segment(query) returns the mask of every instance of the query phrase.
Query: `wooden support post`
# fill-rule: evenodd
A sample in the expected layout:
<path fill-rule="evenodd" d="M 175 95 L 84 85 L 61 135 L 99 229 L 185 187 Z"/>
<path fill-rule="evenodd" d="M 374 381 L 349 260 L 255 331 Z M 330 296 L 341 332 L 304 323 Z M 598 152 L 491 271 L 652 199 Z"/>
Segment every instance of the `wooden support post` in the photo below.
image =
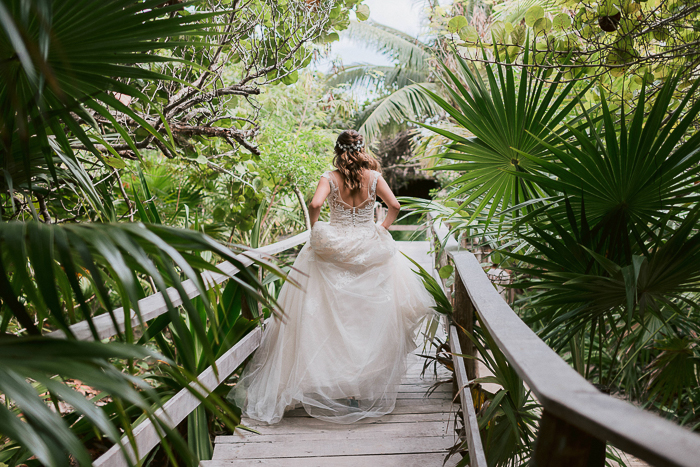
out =
<path fill-rule="evenodd" d="M 535 447 L 532 466 L 537 467 L 604 467 L 605 461 L 606 443 L 583 431 L 566 421 L 559 418 L 544 410 Z"/>
<path fill-rule="evenodd" d="M 474 307 L 461 278 L 457 270 L 455 270 L 455 278 L 454 283 L 455 291 L 453 309 L 453 319 L 454 323 L 473 335 L 474 321 Z M 476 356 L 476 348 L 471 340 L 460 328 L 459 337 L 459 341 L 463 354 L 472 356 Z M 465 363 L 467 376 L 470 381 L 477 377 L 476 368 L 476 361 L 473 359 L 465 359 Z"/>

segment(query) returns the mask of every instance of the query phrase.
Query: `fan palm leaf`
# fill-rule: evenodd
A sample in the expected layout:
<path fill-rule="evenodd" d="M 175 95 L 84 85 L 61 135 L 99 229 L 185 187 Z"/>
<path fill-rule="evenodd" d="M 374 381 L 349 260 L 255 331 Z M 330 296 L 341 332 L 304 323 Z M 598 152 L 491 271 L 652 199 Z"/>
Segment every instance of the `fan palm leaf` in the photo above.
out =
<path fill-rule="evenodd" d="M 672 213 L 675 220 L 700 200 L 697 195 L 696 184 L 700 179 L 700 134 L 688 136 L 688 132 L 700 111 L 700 103 L 689 104 L 692 95 L 700 85 L 697 80 L 690 91 L 673 111 L 673 93 L 681 78 L 677 76 L 668 79 L 655 97 L 650 112 L 645 116 L 645 88 L 640 92 L 636 109 L 629 122 L 625 116 L 621 116 L 619 131 L 614 113 L 602 99 L 602 128 L 591 121 L 585 108 L 583 112 L 589 120 L 586 130 L 571 128 L 572 142 L 561 140 L 548 142 L 541 140 L 541 144 L 555 156 L 555 161 L 524 152 L 525 157 L 540 167 L 543 173 L 524 173 L 520 177 L 561 193 L 571 193 L 570 199 L 575 209 L 584 202 L 589 224 L 598 224 L 597 228 L 609 239 L 608 247 L 616 254 L 622 255 L 614 259 L 627 263 L 631 260 L 632 248 L 629 238 L 633 238 L 640 253 L 648 256 L 650 252 L 643 239 L 649 236 L 653 238 L 663 237 L 664 228 L 655 233 L 660 221 Z"/>
<path fill-rule="evenodd" d="M 593 84 L 589 84 L 575 91 L 575 83 L 562 84 L 563 73 L 557 73 L 546 88 L 542 72 L 522 73 L 517 80 L 513 67 L 485 64 L 486 81 L 462 58 L 457 55 L 461 73 L 461 78 L 443 64 L 445 75 L 444 86 L 456 107 L 432 90 L 426 89 L 426 93 L 461 126 L 475 136 L 464 137 L 435 126 L 420 124 L 426 128 L 451 140 L 448 151 L 440 155 L 452 163 L 433 168 L 461 172 L 460 176 L 450 184 L 456 187 L 450 197 L 466 196 L 461 203 L 462 209 L 478 199 L 478 204 L 473 210 L 472 219 L 477 218 L 489 205 L 489 218 L 511 206 L 546 196 L 546 189 L 519 175 L 533 171 L 533 163 L 523 152 L 545 156 L 548 150 L 542 140 L 555 140 L 557 135 L 566 135 L 569 131 L 563 124 L 572 119 L 571 114 L 577 103 L 577 98 L 583 95 Z"/>

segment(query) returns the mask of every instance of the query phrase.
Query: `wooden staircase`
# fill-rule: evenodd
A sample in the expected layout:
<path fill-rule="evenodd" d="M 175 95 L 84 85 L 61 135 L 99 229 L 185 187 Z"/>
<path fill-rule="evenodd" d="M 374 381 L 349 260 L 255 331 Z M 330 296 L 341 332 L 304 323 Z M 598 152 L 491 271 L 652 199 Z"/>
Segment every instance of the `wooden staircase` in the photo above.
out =
<path fill-rule="evenodd" d="M 243 424 L 260 432 L 256 434 L 241 430 L 230 436 L 220 436 L 216 438 L 213 460 L 199 463 L 203 467 L 273 466 L 284 467 L 412 467 L 441 466 L 448 450 L 456 443 L 454 422 L 457 405 L 452 403 L 452 384 L 443 385 L 428 397 L 426 392 L 434 381 L 433 375 L 426 374 L 425 379 L 421 379 L 422 359 L 413 355 L 408 372 L 401 386 L 394 413 L 375 419 L 365 419 L 350 425 L 341 425 L 310 418 L 303 409 L 297 409 L 286 413 L 282 421 L 274 426 L 244 418 Z M 448 465 L 454 465 L 461 456 L 456 455 Z M 439 377 L 449 377 L 443 371 Z"/>

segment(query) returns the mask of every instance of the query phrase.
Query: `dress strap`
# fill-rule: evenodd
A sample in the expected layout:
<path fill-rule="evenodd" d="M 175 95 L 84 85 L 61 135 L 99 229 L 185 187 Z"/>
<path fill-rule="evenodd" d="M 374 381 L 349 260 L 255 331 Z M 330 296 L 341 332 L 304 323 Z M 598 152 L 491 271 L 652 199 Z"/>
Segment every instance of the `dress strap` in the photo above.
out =
<path fill-rule="evenodd" d="M 377 171 L 372 171 L 371 174 L 371 186 L 370 195 L 372 198 L 376 198 L 376 188 L 378 180 L 378 178 L 382 175 Z"/>
<path fill-rule="evenodd" d="M 331 171 L 327 171 L 322 174 L 322 177 L 328 179 L 331 186 L 332 191 L 334 191 L 338 188 L 335 181 L 335 177 L 332 175 Z"/>

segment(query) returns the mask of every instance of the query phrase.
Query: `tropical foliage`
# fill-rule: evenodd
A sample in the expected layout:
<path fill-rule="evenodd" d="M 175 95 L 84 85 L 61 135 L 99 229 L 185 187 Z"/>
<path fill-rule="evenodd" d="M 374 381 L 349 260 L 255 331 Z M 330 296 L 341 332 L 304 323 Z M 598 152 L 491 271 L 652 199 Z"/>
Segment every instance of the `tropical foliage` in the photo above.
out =
<path fill-rule="evenodd" d="M 683 99 L 673 97 L 681 77 L 670 77 L 648 101 L 643 87 L 632 112 L 627 113 L 623 102 L 615 109 L 606 98 L 597 106 L 586 106 L 580 98 L 586 87 L 558 89 L 557 76 L 537 96 L 551 92 L 554 100 L 566 103 L 564 117 L 541 127 L 529 125 L 527 119 L 518 118 L 518 100 L 531 95 L 533 87 L 524 72 L 518 81 L 512 67 L 486 65 L 487 82 L 478 80 L 469 65 L 462 61 L 464 81 L 453 73 L 447 73 L 457 107 L 443 100 L 435 99 L 459 124 L 476 134 L 471 140 L 442 131 L 452 141 L 442 160 L 458 162 L 440 167 L 463 174 L 453 184 L 451 196 L 460 202 L 441 205 L 443 214 L 461 234 L 495 248 L 494 261 L 518 274 L 515 288 L 524 290 L 519 302 L 524 319 L 584 375 L 608 391 L 615 391 L 697 428 L 698 348 L 692 343 L 699 331 L 697 302 L 698 270 L 694 255 L 698 226 L 696 190 L 700 138 L 693 132 L 700 106 L 690 100 L 697 83 Z M 504 138 L 519 134 L 533 145 L 527 148 L 516 142 L 507 148 L 527 165 L 527 171 L 490 163 L 492 138 L 481 129 L 491 128 L 495 107 L 483 107 L 484 97 L 502 104 L 514 118 L 498 120 Z M 562 108 L 550 99 L 531 101 L 526 108 L 530 115 L 556 115 Z M 520 188 L 516 194 L 504 187 L 504 177 Z M 436 204 L 416 201 L 416 205 L 429 210 Z"/>
<path fill-rule="evenodd" d="M 466 334 L 474 344 L 479 355 L 478 359 L 491 374 L 474 379 L 466 390 L 471 391 L 485 454 L 490 466 L 516 466 L 526 464 L 529 460 L 536 436 L 536 425 L 539 418 L 540 406 L 536 403 L 520 377 L 508 361 L 486 329 L 476 326 L 474 335 L 462 328 L 457 331 Z M 450 301 L 445 294 L 442 284 L 429 272 L 411 260 L 416 268 L 414 272 L 419 276 L 436 303 L 435 310 L 439 315 L 451 315 L 453 311 Z M 426 335 L 436 349 L 436 356 L 423 356 L 427 358 L 426 367 L 431 361 L 444 365 L 453 371 L 452 357 L 476 358 L 474 356 L 457 354 L 437 338 L 435 331 L 429 332 L 436 327 L 428 323 Z M 456 465 L 461 466 L 469 466 L 468 441 L 464 440 L 457 443 L 450 451 L 448 458 L 459 453 L 464 456 Z M 483 384 L 494 385 L 498 388 L 494 393 L 484 389 Z M 442 354 L 444 348 L 447 352 Z"/>
<path fill-rule="evenodd" d="M 349 10 L 360 8 L 355 1 L 222 2 L 96 1 L 3 0 L 0 4 L 0 385 L 0 463 L 8 465 L 90 465 L 96 456 L 123 437 L 131 443 L 134 425 L 151 418 L 168 440 L 149 458 L 192 465 L 211 455 L 209 428 L 218 425 L 234 428 L 237 414 L 217 393 L 193 393 L 203 402 L 183 426 L 171 430 L 154 417 L 155 410 L 177 391 L 183 389 L 256 324 L 240 315 L 260 302 L 265 312 L 275 309 L 274 289 L 269 282 L 285 275 L 274 263 L 256 259 L 252 268 L 245 267 L 228 231 L 239 226 L 239 241 L 254 227 L 249 219 L 264 200 L 263 181 L 250 182 L 248 161 L 261 162 L 257 137 L 260 132 L 258 96 L 262 88 L 296 83 L 301 69 L 348 25 Z M 223 288 L 206 289 L 201 272 L 220 272 L 213 264 L 224 259 L 241 269 Z M 143 323 L 140 300 L 160 291 L 168 308 L 165 314 Z M 207 200 L 210 192 L 219 192 L 231 208 L 221 216 Z M 105 316 L 116 331 L 111 339 L 103 340 Z M 134 312 L 136 319 L 120 325 L 119 316 Z M 227 219 L 226 230 L 212 222 L 213 218 Z M 200 296 L 191 301 L 188 286 Z M 205 233 L 226 241 L 226 246 Z"/>
<path fill-rule="evenodd" d="M 378 66 L 360 63 L 346 66 L 333 76 L 330 84 L 335 86 L 344 84 L 361 89 L 371 97 L 358 115 L 355 125 L 358 131 L 366 136 L 370 142 L 376 141 L 384 134 L 392 134 L 405 127 L 407 120 L 430 118 L 440 112 L 440 108 L 421 91 L 421 87 L 438 91 L 434 81 L 431 63 L 434 53 L 430 44 L 388 26 L 369 21 L 367 22 L 352 22 L 347 33 L 355 42 L 371 47 L 395 63 L 393 66 Z"/>
<path fill-rule="evenodd" d="M 687 91 L 697 73 L 699 55 L 697 22 L 699 13 L 696 2 L 669 0 L 646 1 L 620 0 L 581 1 L 577 0 L 506 0 L 491 7 L 478 0 L 456 1 L 452 12 L 444 12 L 443 16 L 451 22 L 450 38 L 464 56 L 480 60 L 481 46 L 500 51 L 500 60 L 492 56 L 485 61 L 503 61 L 505 57 L 528 66 L 559 68 L 579 73 L 578 79 L 601 78 L 599 83 L 622 97 L 631 98 L 643 85 L 654 87 L 671 75 L 680 76 L 679 90 Z M 597 90 L 592 90 L 588 97 L 592 100 L 601 100 Z M 524 52 L 526 47 L 537 52 L 524 59 Z M 491 20 L 484 21 L 485 15 L 493 7 Z"/>

